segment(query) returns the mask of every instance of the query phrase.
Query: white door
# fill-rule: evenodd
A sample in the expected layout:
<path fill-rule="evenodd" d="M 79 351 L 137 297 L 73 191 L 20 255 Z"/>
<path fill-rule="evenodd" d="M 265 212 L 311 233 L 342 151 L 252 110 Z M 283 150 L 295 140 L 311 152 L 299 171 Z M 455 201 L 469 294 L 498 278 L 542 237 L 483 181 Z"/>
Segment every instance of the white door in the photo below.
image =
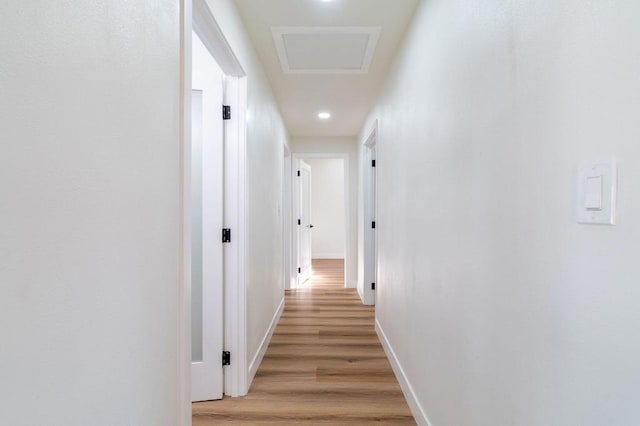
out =
<path fill-rule="evenodd" d="M 311 275 L 312 241 L 312 230 L 313 226 L 311 220 L 311 167 L 301 159 L 299 165 L 299 175 L 298 179 L 299 195 L 298 235 L 299 247 L 298 253 L 299 263 L 298 285 L 301 285 L 309 279 Z"/>
<path fill-rule="evenodd" d="M 223 340 L 223 252 L 221 236 L 223 220 L 223 129 L 222 125 L 223 73 L 197 35 L 193 32 L 192 85 L 192 196 L 191 210 L 192 235 L 192 401 L 221 399 L 223 394 L 223 371 L 222 362 Z"/>

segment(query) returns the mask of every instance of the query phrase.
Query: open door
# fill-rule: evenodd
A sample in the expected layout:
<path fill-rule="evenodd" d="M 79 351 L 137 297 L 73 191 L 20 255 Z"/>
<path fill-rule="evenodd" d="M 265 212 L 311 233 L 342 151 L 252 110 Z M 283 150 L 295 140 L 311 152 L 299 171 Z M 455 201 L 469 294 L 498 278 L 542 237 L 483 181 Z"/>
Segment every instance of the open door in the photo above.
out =
<path fill-rule="evenodd" d="M 298 199 L 299 203 L 298 214 L 298 263 L 299 267 L 298 272 L 298 286 L 304 284 L 311 276 L 312 242 L 312 231 L 313 227 L 311 215 L 311 167 L 304 161 L 300 159 L 298 174 Z"/>
<path fill-rule="evenodd" d="M 192 119 L 191 215 L 192 303 L 192 401 L 221 399 L 223 394 L 223 367 L 222 363 L 223 339 L 223 253 L 221 235 L 223 224 L 223 138 L 222 112 L 224 75 L 199 38 L 193 32 Z"/>

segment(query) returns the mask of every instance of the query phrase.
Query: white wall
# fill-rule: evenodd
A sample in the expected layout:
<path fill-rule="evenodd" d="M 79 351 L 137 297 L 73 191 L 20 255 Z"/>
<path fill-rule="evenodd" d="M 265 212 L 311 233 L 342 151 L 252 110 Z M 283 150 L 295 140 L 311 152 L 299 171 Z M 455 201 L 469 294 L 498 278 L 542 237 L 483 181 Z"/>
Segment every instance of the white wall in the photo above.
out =
<path fill-rule="evenodd" d="M 247 165 L 248 216 L 247 231 L 247 323 L 248 365 L 254 361 L 273 318 L 284 297 L 283 254 L 282 193 L 283 143 L 288 143 L 288 136 L 269 83 L 232 0 L 208 0 L 207 3 L 246 73 L 248 90 Z"/>
<path fill-rule="evenodd" d="M 291 143 L 292 153 L 297 154 L 307 154 L 314 153 L 318 154 L 329 153 L 347 154 L 349 162 L 349 201 L 350 205 L 349 210 L 350 232 L 347 238 L 347 250 L 349 261 L 346 266 L 347 274 L 346 278 L 347 282 L 347 286 L 355 288 L 358 280 L 357 269 L 358 248 L 357 243 L 358 237 L 356 224 L 358 219 L 358 149 L 357 138 L 292 138 Z"/>
<path fill-rule="evenodd" d="M 345 232 L 345 218 L 344 159 L 305 159 L 312 169 L 311 192 L 312 197 L 311 204 L 311 214 L 313 227 L 312 240 L 312 259 L 344 259 L 346 237 Z"/>
<path fill-rule="evenodd" d="M 6 0 L 0 3 L 0 190 L 0 401 L 0 425 L 177 425 L 179 413 L 177 306 L 180 272 L 180 91 L 180 9 L 178 1 L 152 1 L 66 2 Z"/>
<path fill-rule="evenodd" d="M 640 78 L 640 3 L 636 1 L 528 0 L 431 0 L 422 2 L 379 101 L 363 131 L 362 140 L 377 117 L 380 124 L 377 152 L 379 200 L 378 223 L 380 256 L 376 316 L 414 390 L 414 395 L 434 425 L 629 425 L 638 423 L 640 338 L 640 278 L 637 267 L 640 244 L 640 178 Z M 575 207 L 578 167 L 582 160 L 619 159 L 619 221 L 616 227 L 577 225 Z"/>

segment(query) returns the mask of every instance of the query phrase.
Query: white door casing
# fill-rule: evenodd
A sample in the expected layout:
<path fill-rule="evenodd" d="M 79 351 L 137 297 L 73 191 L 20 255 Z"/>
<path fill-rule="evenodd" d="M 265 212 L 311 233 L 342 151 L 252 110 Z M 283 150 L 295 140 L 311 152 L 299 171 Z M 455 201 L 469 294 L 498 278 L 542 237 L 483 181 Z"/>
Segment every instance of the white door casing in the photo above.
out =
<path fill-rule="evenodd" d="M 370 287 L 372 304 L 375 304 L 376 296 L 375 287 L 377 284 L 377 258 L 378 260 L 377 246 L 378 242 L 376 226 L 377 210 L 377 185 L 376 160 L 376 148 L 375 144 L 370 147 L 371 159 L 370 165 L 371 183 L 370 193 L 371 195 L 370 212 L 371 216 L 372 254 L 371 270 L 372 278 L 372 284 Z"/>
<path fill-rule="evenodd" d="M 298 287 L 306 282 L 311 276 L 312 240 L 312 227 L 313 229 L 311 214 L 311 167 L 304 161 L 300 159 L 298 168 L 299 174 L 297 179 L 298 185 L 298 242 L 299 246 L 298 251 L 298 265 L 299 269 L 298 278 Z"/>
<path fill-rule="evenodd" d="M 282 196 L 283 237 L 284 279 L 284 289 L 289 290 L 295 287 L 295 282 L 291 281 L 295 279 L 296 274 L 292 274 L 292 228 L 291 224 L 292 220 L 292 183 L 291 179 L 292 161 L 291 152 L 285 143 L 283 149 L 284 158 L 283 167 Z"/>
<path fill-rule="evenodd" d="M 220 236 L 223 224 L 223 132 L 221 110 L 223 102 L 223 73 L 205 46 L 196 34 L 192 34 L 192 100 L 192 263 L 192 401 L 221 399 L 223 394 L 223 371 L 222 362 L 223 340 L 223 248 Z"/>
<path fill-rule="evenodd" d="M 363 199 L 364 221 L 363 227 L 364 259 L 364 273 L 361 292 L 363 304 L 368 305 L 374 305 L 376 297 L 375 294 L 378 287 L 377 276 L 377 229 L 372 226 L 376 222 L 377 200 L 377 175 L 376 171 L 378 166 L 376 162 L 376 130 L 374 129 L 363 147 Z"/>

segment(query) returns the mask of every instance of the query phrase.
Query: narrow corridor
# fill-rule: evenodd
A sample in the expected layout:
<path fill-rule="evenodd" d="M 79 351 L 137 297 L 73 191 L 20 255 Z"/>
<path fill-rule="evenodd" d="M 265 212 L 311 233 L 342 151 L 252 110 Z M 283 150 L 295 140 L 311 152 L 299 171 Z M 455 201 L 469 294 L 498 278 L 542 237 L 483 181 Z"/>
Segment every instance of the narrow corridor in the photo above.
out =
<path fill-rule="evenodd" d="M 374 308 L 362 305 L 355 290 L 344 288 L 343 262 L 335 260 L 315 260 L 313 264 L 313 277 L 303 288 L 287 292 L 284 312 L 247 397 L 193 404 L 193 425 L 244 424 L 299 424 L 303 423 L 356 425 L 385 424 L 415 424 L 400 388 L 374 330 Z"/>

